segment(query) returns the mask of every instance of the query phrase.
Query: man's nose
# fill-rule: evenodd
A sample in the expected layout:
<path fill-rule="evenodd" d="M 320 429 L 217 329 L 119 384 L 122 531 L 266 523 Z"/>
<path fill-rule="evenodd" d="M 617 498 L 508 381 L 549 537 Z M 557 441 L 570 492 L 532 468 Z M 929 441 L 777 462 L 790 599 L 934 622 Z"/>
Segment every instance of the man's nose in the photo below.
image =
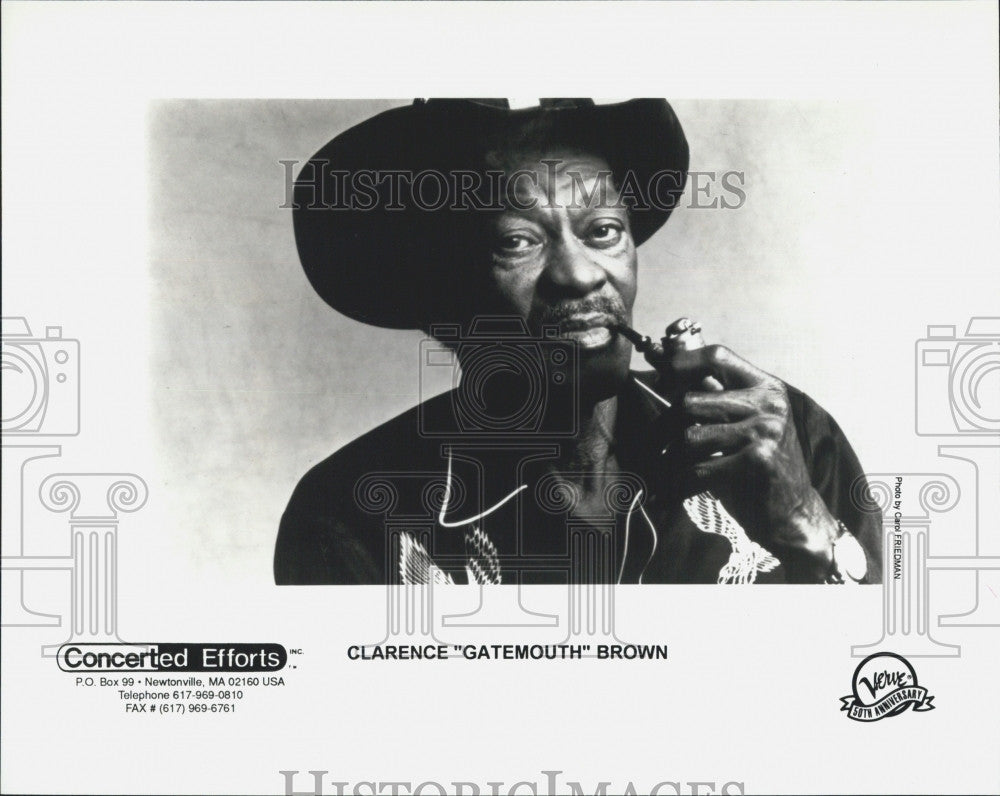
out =
<path fill-rule="evenodd" d="M 550 250 L 550 254 L 545 270 L 545 277 L 557 291 L 562 294 L 585 296 L 599 289 L 607 279 L 606 271 L 593 258 L 592 252 L 572 235 L 559 240 Z"/>

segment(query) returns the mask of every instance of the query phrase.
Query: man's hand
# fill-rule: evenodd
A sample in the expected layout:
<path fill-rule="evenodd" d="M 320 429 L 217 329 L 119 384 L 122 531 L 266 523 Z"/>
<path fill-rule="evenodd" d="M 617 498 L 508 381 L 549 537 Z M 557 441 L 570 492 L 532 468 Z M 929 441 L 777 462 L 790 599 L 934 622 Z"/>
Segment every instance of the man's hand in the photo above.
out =
<path fill-rule="evenodd" d="M 838 525 L 811 483 L 793 422 L 786 386 L 780 380 L 760 370 L 721 345 L 695 349 L 674 351 L 663 370 L 672 383 L 671 395 L 680 396 L 678 410 L 683 428 L 681 452 L 686 460 L 694 491 L 710 490 L 753 539 L 780 558 L 793 581 L 821 582 L 831 563 L 833 541 L 838 537 Z M 705 377 L 712 376 L 724 387 L 721 391 L 705 391 Z"/>

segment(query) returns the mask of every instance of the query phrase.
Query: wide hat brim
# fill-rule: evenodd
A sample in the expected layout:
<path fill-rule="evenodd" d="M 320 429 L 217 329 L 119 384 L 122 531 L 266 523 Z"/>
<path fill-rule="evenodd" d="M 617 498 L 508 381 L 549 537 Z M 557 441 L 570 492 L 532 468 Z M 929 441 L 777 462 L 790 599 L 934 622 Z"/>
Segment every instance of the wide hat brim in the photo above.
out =
<path fill-rule="evenodd" d="M 356 320 L 387 328 L 426 328 L 462 285 L 463 269 L 470 269 L 470 215 L 477 210 L 448 203 L 436 208 L 439 184 L 434 178 L 422 182 L 426 203 L 415 208 L 392 174 L 418 175 L 425 172 L 452 175 L 462 171 L 483 172 L 489 153 L 519 140 L 528 131 L 542 131 L 546 144 L 590 152 L 605 159 L 618 182 L 628 173 L 639 195 L 638 207 L 630 207 L 630 225 L 636 246 L 644 242 L 666 222 L 683 189 L 689 161 L 688 143 L 673 109 L 664 99 L 636 99 L 612 104 L 595 104 L 588 100 L 547 101 L 539 107 L 511 111 L 496 100 L 428 100 L 388 110 L 341 133 L 321 148 L 299 172 L 294 189 L 293 221 L 299 257 L 310 284 L 331 307 Z M 656 197 L 643 195 L 657 174 L 673 174 L 673 180 L 657 181 Z"/>

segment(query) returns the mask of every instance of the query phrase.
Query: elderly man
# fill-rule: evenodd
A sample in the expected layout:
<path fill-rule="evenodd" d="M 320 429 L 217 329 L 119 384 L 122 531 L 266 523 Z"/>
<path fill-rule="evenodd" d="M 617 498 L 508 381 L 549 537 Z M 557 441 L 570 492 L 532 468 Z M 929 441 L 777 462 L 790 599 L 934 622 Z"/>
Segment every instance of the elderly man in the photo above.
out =
<path fill-rule="evenodd" d="M 281 521 L 274 563 L 277 583 L 666 583 L 720 582 L 880 583 L 882 562 L 880 517 L 863 511 L 851 497 L 865 490 L 861 466 L 835 422 L 807 396 L 720 346 L 703 346 L 696 325 L 673 323 L 660 346 L 629 328 L 637 287 L 637 248 L 666 222 L 684 187 L 689 151 L 680 123 L 663 99 L 598 105 L 588 100 L 551 100 L 529 109 L 511 111 L 503 100 L 420 100 L 369 119 L 332 140 L 303 169 L 296 182 L 294 221 L 300 259 L 313 286 L 332 307 L 361 322 L 394 328 L 419 328 L 433 336 L 420 351 L 426 364 L 462 365 L 459 386 L 370 431 L 312 469 L 300 482 Z M 633 344 L 646 353 L 653 370 L 630 371 Z"/>

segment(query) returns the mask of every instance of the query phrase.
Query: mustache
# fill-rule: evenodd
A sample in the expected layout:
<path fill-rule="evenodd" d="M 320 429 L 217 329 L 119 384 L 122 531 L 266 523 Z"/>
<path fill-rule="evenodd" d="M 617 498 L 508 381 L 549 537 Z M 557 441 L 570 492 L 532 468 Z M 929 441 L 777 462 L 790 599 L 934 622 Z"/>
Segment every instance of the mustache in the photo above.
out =
<path fill-rule="evenodd" d="M 599 313 L 607 315 L 618 324 L 623 325 L 628 322 L 628 314 L 623 302 L 620 297 L 598 295 L 575 301 L 568 301 L 545 307 L 534 319 L 538 325 L 559 325 L 576 316 L 588 314 Z"/>

